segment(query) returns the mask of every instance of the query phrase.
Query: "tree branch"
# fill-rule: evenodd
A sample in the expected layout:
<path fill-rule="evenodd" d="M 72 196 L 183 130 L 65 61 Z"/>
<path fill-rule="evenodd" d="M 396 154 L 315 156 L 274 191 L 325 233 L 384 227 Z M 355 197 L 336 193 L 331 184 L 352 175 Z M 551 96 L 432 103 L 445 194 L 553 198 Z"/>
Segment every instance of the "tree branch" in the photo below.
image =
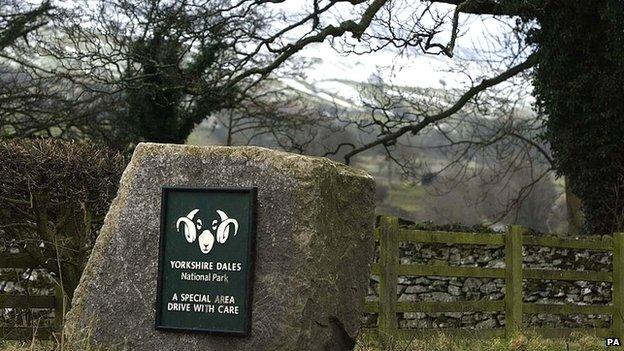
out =
<path fill-rule="evenodd" d="M 228 86 L 233 86 L 248 77 L 256 75 L 263 77 L 269 74 L 289 58 L 310 44 L 323 42 L 327 37 L 339 37 L 347 33 L 351 33 L 356 39 L 360 39 L 364 32 L 369 26 L 377 13 L 388 0 L 375 0 L 367 8 L 358 22 L 351 20 L 344 21 L 337 26 L 331 25 L 324 28 L 316 34 L 308 37 L 301 38 L 294 43 L 286 46 L 281 54 L 276 57 L 272 62 L 265 66 L 253 68 L 242 73 L 230 80 Z"/>
<path fill-rule="evenodd" d="M 461 4 L 461 8 L 460 12 L 471 14 L 487 15 L 510 16 L 521 16 L 534 17 L 538 15 L 543 5 L 544 1 L 542 0 L 510 0 L 504 1 L 482 0 L 429 0 L 433 3 L 441 3 L 459 6 Z"/>
<path fill-rule="evenodd" d="M 421 121 L 415 124 L 406 125 L 395 131 L 353 150 L 345 155 L 345 163 L 349 164 L 352 157 L 360 153 L 379 145 L 387 145 L 394 142 L 403 135 L 410 132 L 414 135 L 426 127 L 441 120 L 451 116 L 460 110 L 475 96 L 481 92 L 491 87 L 501 83 L 521 72 L 536 65 L 538 61 L 538 55 L 534 52 L 523 62 L 511 68 L 497 76 L 492 78 L 483 80 L 480 84 L 474 86 L 464 93 L 456 103 L 446 110 L 440 113 L 426 117 Z"/>
<path fill-rule="evenodd" d="M 33 10 L 19 14 L 12 18 L 0 34 L 0 51 L 11 45 L 19 38 L 25 36 L 30 32 L 46 24 L 46 21 L 40 21 L 42 17 L 46 16 L 51 11 L 52 7 L 49 1 L 44 1 L 40 6 Z"/>

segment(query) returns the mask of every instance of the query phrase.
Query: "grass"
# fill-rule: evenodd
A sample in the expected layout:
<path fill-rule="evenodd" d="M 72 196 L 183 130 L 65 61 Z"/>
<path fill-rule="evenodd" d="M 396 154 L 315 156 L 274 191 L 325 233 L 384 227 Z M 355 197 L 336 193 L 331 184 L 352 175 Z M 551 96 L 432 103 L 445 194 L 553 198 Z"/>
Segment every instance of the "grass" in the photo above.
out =
<path fill-rule="evenodd" d="M 427 337 L 421 338 L 417 340 L 401 340 L 389 341 L 383 349 L 377 340 L 370 338 L 360 338 L 356 346 L 355 351 L 371 351 L 375 350 L 396 351 L 514 351 L 581 351 L 606 350 L 604 339 L 593 336 L 581 335 L 574 335 L 567 339 L 545 339 L 537 336 L 529 335 L 520 335 L 510 340 L 501 338 L 489 339 L 476 339 L 456 338 L 451 335 L 443 334 L 438 334 Z"/>
<path fill-rule="evenodd" d="M 605 350 L 604 339 L 585 335 L 574 335 L 568 339 L 545 339 L 530 335 L 520 335 L 510 340 L 502 339 L 484 339 L 486 340 L 455 338 L 451 335 L 440 334 L 411 341 L 401 340 L 387 342 L 386 348 L 380 348 L 379 342 L 373 338 L 361 337 L 356 346 L 355 351 L 375 351 L 379 350 L 392 351 L 578 351 L 584 351 Z M 60 349 L 56 342 L 16 342 L 0 341 L 0 350 L 7 351 L 70 351 Z"/>
<path fill-rule="evenodd" d="M 422 209 L 422 205 L 427 196 L 426 190 L 421 186 L 400 182 L 402 183 L 394 183 L 388 188 L 386 196 L 382 203 L 378 205 L 377 211 L 380 213 L 403 213 L 407 216 L 420 213 Z"/>
<path fill-rule="evenodd" d="M 12 341 L 0 341 L 0 350 L 5 351 L 52 351 L 52 350 L 56 351 L 60 349 L 56 342 L 48 341 L 22 342 Z"/>
<path fill-rule="evenodd" d="M 385 202 L 408 212 L 415 213 L 421 208 L 421 203 L 417 200 L 424 198 L 427 194 L 423 187 L 406 184 L 394 185 L 389 191 Z"/>

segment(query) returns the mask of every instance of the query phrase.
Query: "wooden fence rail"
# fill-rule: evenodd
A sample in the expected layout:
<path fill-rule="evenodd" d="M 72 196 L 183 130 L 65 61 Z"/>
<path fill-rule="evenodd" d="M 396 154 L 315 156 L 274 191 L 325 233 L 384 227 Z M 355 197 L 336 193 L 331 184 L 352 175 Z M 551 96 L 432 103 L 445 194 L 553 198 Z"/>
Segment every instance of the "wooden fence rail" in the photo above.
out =
<path fill-rule="evenodd" d="M 62 325 L 63 317 L 63 294 L 60 287 L 57 285 L 54 295 L 42 295 L 12 294 L 0 293 L 0 309 L 12 308 L 26 309 L 30 310 L 35 309 L 53 310 L 55 318 L 52 326 L 40 327 L 36 325 L 20 326 L 0 325 L 0 340 L 30 340 L 34 338 L 41 339 L 49 339 L 53 333 L 59 330 Z M 4 253 L 0 255 L 0 269 L 36 269 L 41 268 L 27 254 L 14 254 Z"/>
<path fill-rule="evenodd" d="M 618 337 L 624 340 L 624 232 L 599 240 L 568 239 L 548 236 L 542 237 L 527 235 L 526 230 L 519 226 L 511 226 L 505 234 L 491 234 L 429 231 L 400 229 L 398 218 L 383 216 L 374 236 L 379 240 L 379 261 L 372 266 L 372 274 L 379 276 L 379 300 L 366 302 L 365 310 L 370 313 L 378 313 L 377 331 L 381 337 L 417 337 L 424 334 L 440 332 L 447 332 L 454 336 L 509 337 L 523 328 L 523 313 L 573 314 L 611 315 L 611 328 L 540 328 L 534 331 L 545 337 L 564 337 L 573 332 L 578 331 L 604 337 Z M 398 276 L 486 277 L 505 279 L 505 300 L 488 300 L 441 302 L 435 301 L 397 302 Z M 400 264 L 399 249 L 400 242 L 435 243 L 466 245 L 483 245 L 505 247 L 505 268 L 491 268 Z M 612 305 L 543 304 L 523 302 L 522 279 L 566 280 L 571 281 L 597 281 L 612 282 Z M 574 249 L 584 249 L 613 252 L 613 272 L 534 269 L 523 268 L 522 255 L 522 246 L 541 246 Z M 397 313 L 408 312 L 438 313 L 443 312 L 477 312 L 496 311 L 505 313 L 505 327 L 489 329 L 398 329 Z"/>

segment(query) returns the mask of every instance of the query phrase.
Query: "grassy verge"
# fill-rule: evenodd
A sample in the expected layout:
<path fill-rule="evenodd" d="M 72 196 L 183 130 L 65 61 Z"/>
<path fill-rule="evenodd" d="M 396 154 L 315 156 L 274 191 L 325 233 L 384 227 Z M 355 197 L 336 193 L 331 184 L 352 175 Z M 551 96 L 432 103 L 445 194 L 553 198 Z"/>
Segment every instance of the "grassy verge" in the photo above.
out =
<path fill-rule="evenodd" d="M 609 350 L 604 345 L 604 339 L 585 335 L 574 335 L 568 339 L 546 339 L 530 335 L 521 335 L 511 340 L 501 339 L 487 339 L 483 340 L 455 338 L 451 335 L 441 334 L 410 341 L 403 340 L 391 341 L 382 349 L 376 339 L 363 337 L 358 340 L 355 351 L 375 351 L 379 350 L 392 351 L 580 351 Z M 0 350 L 7 351 L 70 351 L 68 350 L 61 350 L 56 342 L 12 342 L 0 341 Z"/>
<path fill-rule="evenodd" d="M 531 335 L 520 335 L 511 340 L 501 339 L 474 339 L 456 338 L 451 335 L 439 334 L 414 340 L 397 340 L 389 342 L 382 348 L 377 340 L 370 338 L 360 338 L 354 351 L 375 351 L 379 350 L 392 351 L 509 351 L 587 351 L 602 350 L 609 349 L 604 346 L 604 339 L 585 335 L 574 335 L 567 339 L 546 339 Z"/>
<path fill-rule="evenodd" d="M 28 342 L 4 341 L 0 340 L 0 350 L 5 351 L 60 351 L 60 348 L 56 342 L 46 342 L 44 341 Z"/>

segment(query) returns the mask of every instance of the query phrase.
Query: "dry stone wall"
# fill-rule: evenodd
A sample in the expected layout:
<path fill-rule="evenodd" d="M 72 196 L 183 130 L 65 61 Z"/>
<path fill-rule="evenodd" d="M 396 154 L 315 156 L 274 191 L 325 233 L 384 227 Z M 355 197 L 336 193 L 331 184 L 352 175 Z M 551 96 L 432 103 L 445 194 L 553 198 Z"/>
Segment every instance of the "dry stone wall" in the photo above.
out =
<path fill-rule="evenodd" d="M 399 302 L 420 301 L 441 301 L 504 300 L 505 290 L 504 279 L 481 278 L 431 277 L 414 277 L 400 276 L 397 294 Z M 420 264 L 499 268 L 505 267 L 504 247 L 494 247 L 478 245 L 457 245 L 401 243 L 400 250 L 400 264 Z M 610 304 L 611 300 L 611 283 L 582 281 L 523 280 L 524 303 Z M 525 246 L 523 250 L 523 268 L 566 270 L 611 271 L 612 252 Z M 448 328 L 455 327 L 481 329 L 503 327 L 505 323 L 504 312 L 470 312 L 464 313 L 455 312 L 451 313 L 399 313 L 399 328 Z M 609 327 L 610 317 L 605 315 L 568 315 L 524 314 L 524 325 L 530 327 Z M 379 277 L 371 276 L 367 300 L 377 300 L 379 291 Z M 364 316 L 364 324 L 368 327 L 375 326 L 377 317 L 374 313 Z M 461 231 L 471 231 L 469 227 Z"/>

